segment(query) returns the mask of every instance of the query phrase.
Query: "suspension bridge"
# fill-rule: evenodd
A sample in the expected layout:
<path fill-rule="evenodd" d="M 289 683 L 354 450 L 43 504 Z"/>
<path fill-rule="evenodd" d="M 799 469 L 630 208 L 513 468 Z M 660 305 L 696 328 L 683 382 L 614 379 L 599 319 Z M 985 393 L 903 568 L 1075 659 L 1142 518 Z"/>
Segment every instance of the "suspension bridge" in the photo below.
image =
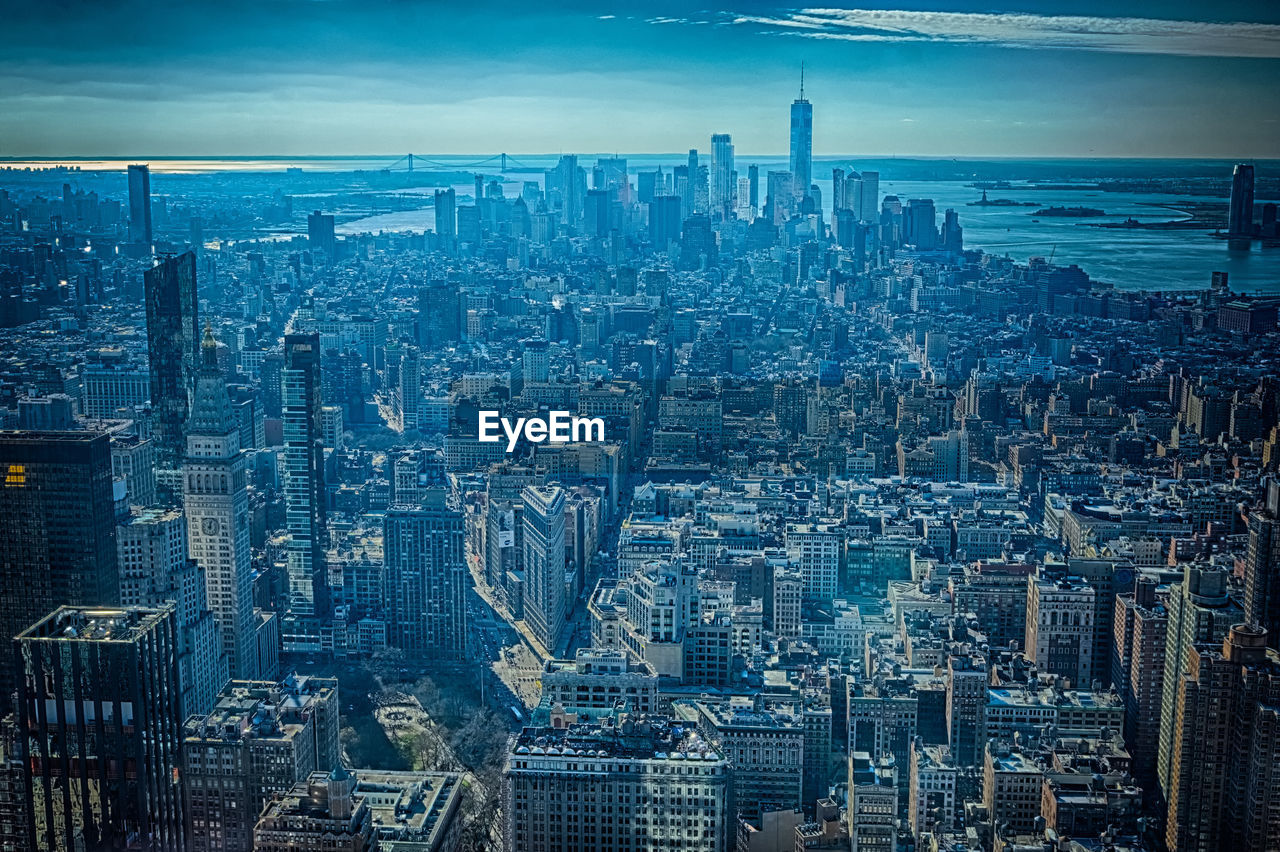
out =
<path fill-rule="evenodd" d="M 416 170 L 476 171 L 491 170 L 496 167 L 502 173 L 533 173 L 542 172 L 545 168 L 532 166 L 521 162 L 505 153 L 501 153 L 482 159 L 470 162 L 444 161 L 421 155 L 406 154 L 387 167 L 382 171 L 412 173 Z"/>

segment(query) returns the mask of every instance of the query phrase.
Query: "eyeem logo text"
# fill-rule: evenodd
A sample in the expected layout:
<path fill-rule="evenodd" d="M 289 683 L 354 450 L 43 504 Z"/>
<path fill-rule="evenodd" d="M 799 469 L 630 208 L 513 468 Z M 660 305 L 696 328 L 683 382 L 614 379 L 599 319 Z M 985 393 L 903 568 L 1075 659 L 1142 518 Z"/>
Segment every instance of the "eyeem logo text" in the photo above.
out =
<path fill-rule="evenodd" d="M 605 426 L 603 418 L 598 417 L 590 418 L 577 416 L 567 411 L 550 411 L 548 417 L 517 418 L 514 423 L 508 418 L 500 416 L 500 412 L 493 410 L 480 410 L 478 420 L 479 428 L 478 441 L 483 442 L 499 442 L 505 437 L 507 442 L 506 453 L 513 453 L 521 437 L 532 443 L 604 442 L 605 438 Z"/>

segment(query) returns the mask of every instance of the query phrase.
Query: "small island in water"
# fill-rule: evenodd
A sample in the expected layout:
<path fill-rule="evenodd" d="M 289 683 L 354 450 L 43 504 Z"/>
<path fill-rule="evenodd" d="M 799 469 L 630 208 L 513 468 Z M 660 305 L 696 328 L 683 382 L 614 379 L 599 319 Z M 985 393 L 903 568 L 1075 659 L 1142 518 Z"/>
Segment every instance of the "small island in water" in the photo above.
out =
<path fill-rule="evenodd" d="M 992 206 L 1003 207 L 1038 206 L 1038 202 L 1030 201 L 1017 201 L 1010 199 L 989 199 L 986 190 L 984 189 L 980 200 L 968 202 L 966 206 Z"/>
<path fill-rule="evenodd" d="M 1028 215 L 1037 216 L 1071 218 L 1097 217 L 1106 215 L 1105 211 L 1100 209 L 1087 207 L 1074 207 L 1052 206 L 1038 210 Z"/>

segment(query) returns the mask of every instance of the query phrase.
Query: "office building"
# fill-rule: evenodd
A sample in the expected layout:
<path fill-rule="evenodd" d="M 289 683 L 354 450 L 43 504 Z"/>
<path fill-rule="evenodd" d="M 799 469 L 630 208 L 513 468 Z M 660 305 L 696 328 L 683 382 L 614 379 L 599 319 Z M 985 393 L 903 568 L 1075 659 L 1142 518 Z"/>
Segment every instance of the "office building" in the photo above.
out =
<path fill-rule="evenodd" d="M 711 157 L 709 198 L 712 217 L 715 221 L 733 218 L 735 183 L 734 148 L 729 134 L 714 134 L 711 139 Z"/>
<path fill-rule="evenodd" d="M 456 252 L 457 242 L 457 219 L 456 196 L 455 190 L 451 187 L 443 190 L 436 190 L 434 194 L 434 216 L 435 230 L 441 250 L 447 253 Z"/>
<path fill-rule="evenodd" d="M 767 706 L 759 695 L 755 700 L 680 700 L 672 703 L 674 717 L 695 727 L 702 737 L 733 766 L 733 807 L 738 818 L 759 826 L 763 813 L 800 808 L 803 784 L 805 733 L 803 719 L 793 712 L 791 705 Z"/>
<path fill-rule="evenodd" d="M 127 168 L 129 211 L 128 230 L 130 243 L 150 246 L 153 240 L 149 166 L 145 165 L 131 165 Z"/>
<path fill-rule="evenodd" d="M 209 604 L 217 619 L 221 652 L 225 659 L 230 678 L 245 680 L 257 679 L 254 644 L 253 569 L 250 545 L 249 499 L 245 456 L 240 447 L 240 429 L 229 399 L 225 378 L 216 360 L 217 345 L 210 328 L 206 328 L 202 344 L 202 357 L 190 417 L 186 425 L 187 448 L 182 477 L 189 555 L 203 570 L 207 584 Z"/>
<path fill-rule="evenodd" d="M 955 827 L 958 801 L 957 783 L 960 773 L 958 768 L 945 747 L 926 745 L 918 736 L 911 746 L 908 818 L 912 833 L 918 838 L 923 834 L 949 830 Z"/>
<path fill-rule="evenodd" d="M 525 574 L 524 605 L 525 620 L 537 640 L 554 656 L 564 627 L 567 609 L 565 575 L 565 491 L 556 485 L 542 487 L 529 485 L 521 493 L 523 503 L 522 566 Z"/>
<path fill-rule="evenodd" d="M 168 602 L 174 602 L 178 642 L 178 666 L 183 714 L 206 711 L 229 676 L 214 614 L 209 608 L 205 570 L 188 558 L 186 515 L 179 509 L 135 508 L 128 519 L 118 527 L 117 541 L 121 605 L 125 607 L 159 607 Z"/>
<path fill-rule="evenodd" d="M 187 252 L 181 255 L 165 257 L 144 273 L 147 338 L 150 374 L 150 396 L 153 413 L 154 438 L 161 466 L 176 467 L 185 451 L 184 427 L 199 360 L 200 333 L 195 253 Z"/>
<path fill-rule="evenodd" d="M 421 489 L 420 497 L 414 505 L 397 503 L 389 508 L 384 519 L 384 590 L 383 615 L 387 625 L 387 644 L 413 654 L 427 654 L 435 658 L 461 659 L 465 655 L 467 635 L 466 589 L 469 578 L 464 543 L 464 523 L 462 513 L 448 504 L 448 485 L 441 481 Z"/>
<path fill-rule="evenodd" d="M 120 585 L 109 437 L 89 432 L 4 432 L 0 434 L 0 460 L 5 476 L 0 498 L 0 635 L 13 637 L 60 606 L 110 606 L 119 603 Z M 12 665 L 0 665 L 0 703 L 8 707 L 14 683 Z"/>
<path fill-rule="evenodd" d="M 323 444 L 320 419 L 321 399 L 319 334 L 287 334 L 285 338 L 285 364 L 282 373 L 284 460 L 283 480 L 288 534 L 287 567 L 289 582 L 289 608 L 294 615 L 304 617 L 328 615 L 330 603 L 325 553 L 327 538 Z"/>
<path fill-rule="evenodd" d="M 1250 164 L 1237 164 L 1233 170 L 1227 230 L 1229 236 L 1242 237 L 1251 237 L 1254 232 L 1253 212 L 1254 200 L 1254 166 Z"/>
<path fill-rule="evenodd" d="M 541 677 L 543 704 L 552 707 L 559 705 L 569 711 L 590 710 L 609 710 L 623 701 L 631 711 L 645 714 L 655 712 L 658 704 L 658 677 L 651 666 L 642 660 L 632 661 L 623 650 L 610 648 L 579 648 L 573 660 L 546 660 Z"/>
<path fill-rule="evenodd" d="M 163 852 L 185 848 L 186 834 L 181 767 L 181 695 L 178 672 L 178 638 L 174 607 L 113 609 L 62 606 L 16 636 L 17 656 L 22 672 L 18 693 L 19 750 L 25 768 L 27 849 L 54 852 L 106 849 Z"/>
<path fill-rule="evenodd" d="M 803 74 L 802 68 L 800 96 L 790 105 L 790 144 L 789 171 L 793 179 L 792 189 L 796 198 L 802 198 L 808 194 L 812 183 L 812 151 L 813 109 L 811 103 L 804 97 Z"/>
<path fill-rule="evenodd" d="M 1093 658 L 1093 636 L 1095 592 L 1092 586 L 1070 578 L 1054 579 L 1042 577 L 1028 577 L 1028 589 L 1026 647 L 1028 656 L 1044 671 L 1067 678 L 1074 687 L 1089 687 L 1095 675 L 1095 662 Z"/>
<path fill-rule="evenodd" d="M 319 253 L 322 257 L 331 262 L 336 258 L 335 217 L 331 214 L 325 214 L 318 210 L 307 216 L 309 245 L 313 253 Z"/>
<path fill-rule="evenodd" d="M 314 772 L 327 772 L 340 766 L 338 682 L 334 679 L 291 676 L 283 682 L 231 681 L 223 689 L 211 711 L 189 717 L 183 726 L 183 773 L 191 827 L 190 852 L 238 852 L 251 847 L 254 826 L 267 800 L 291 790 L 296 783 Z"/>
<path fill-rule="evenodd" d="M 290 791 L 269 801 L 253 831 L 254 852 L 374 852 L 378 850 L 413 852 L 451 852 L 460 848 L 463 819 L 459 811 L 464 789 L 463 777 L 455 773 L 401 772 L 337 767 L 328 772 L 315 772 L 296 783 Z"/>
<path fill-rule="evenodd" d="M 1248 623 L 1266 628 L 1270 645 L 1280 650 L 1280 481 L 1270 478 L 1265 481 L 1263 506 L 1248 517 L 1249 530 L 1245 564 L 1244 620 Z"/>
<path fill-rule="evenodd" d="M 848 790 L 849 804 L 847 815 L 851 852 L 896 852 L 897 844 L 899 801 L 897 771 L 892 762 L 884 759 L 874 759 L 865 751 L 853 750 L 848 757 Z"/>
<path fill-rule="evenodd" d="M 723 852 L 734 824 L 730 801 L 732 770 L 727 756 L 697 730 L 663 717 L 621 712 L 560 727 L 527 727 L 512 741 L 503 774 L 504 850 L 554 849 L 608 852 L 656 852 L 676 848 L 705 852 Z"/>

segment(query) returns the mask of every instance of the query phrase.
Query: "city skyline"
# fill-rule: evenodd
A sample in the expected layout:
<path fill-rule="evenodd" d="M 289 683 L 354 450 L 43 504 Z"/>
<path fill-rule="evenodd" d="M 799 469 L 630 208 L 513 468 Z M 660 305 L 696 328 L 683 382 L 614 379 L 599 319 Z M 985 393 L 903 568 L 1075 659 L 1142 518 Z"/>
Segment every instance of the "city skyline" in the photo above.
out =
<path fill-rule="evenodd" d="M 1158 17 L 1134 7 L 1075 2 L 1054 9 L 948 10 L 793 9 L 753 1 L 694 11 L 685 4 L 654 4 L 643 15 L 607 4 L 556 3 L 529 10 L 493 4 L 462 9 L 410 4 L 371 7 L 342 1 L 251 6 L 170 8 L 133 0 L 111 8 L 79 7 L 69 17 L 6 2 L 14 36 L 0 67 L 0 157 L 335 155 L 365 151 L 616 150 L 680 151 L 715 132 L 731 132 L 739 152 L 787 151 L 786 132 L 776 118 L 798 91 L 800 63 L 807 63 L 807 97 L 820 107 L 814 129 L 814 157 L 866 151 L 901 156 L 1127 156 L 1257 158 L 1280 156 L 1280 96 L 1269 83 L 1280 60 L 1280 14 L 1257 3 L 1217 4 L 1209 15 L 1192 4 L 1166 4 Z M 69 109 L 78 115 L 74 135 L 64 123 Z"/>

